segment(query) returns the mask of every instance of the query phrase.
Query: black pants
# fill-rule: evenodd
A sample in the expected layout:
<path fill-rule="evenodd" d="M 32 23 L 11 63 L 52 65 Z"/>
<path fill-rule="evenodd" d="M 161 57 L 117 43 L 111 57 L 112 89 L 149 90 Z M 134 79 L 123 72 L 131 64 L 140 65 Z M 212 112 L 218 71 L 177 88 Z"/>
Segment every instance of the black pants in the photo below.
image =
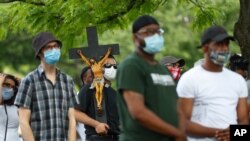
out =
<path fill-rule="evenodd" d="M 105 136 L 97 135 L 90 135 L 86 137 L 86 141 L 118 141 L 118 135 L 103 135 Z"/>

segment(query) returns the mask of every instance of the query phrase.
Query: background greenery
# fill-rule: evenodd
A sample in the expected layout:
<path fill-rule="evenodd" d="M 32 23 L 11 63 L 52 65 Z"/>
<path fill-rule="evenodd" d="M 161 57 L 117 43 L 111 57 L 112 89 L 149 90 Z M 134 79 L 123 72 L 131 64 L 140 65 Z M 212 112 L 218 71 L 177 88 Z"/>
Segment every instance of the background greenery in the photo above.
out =
<path fill-rule="evenodd" d="M 169 55 L 184 58 L 186 62 L 185 71 L 192 67 L 195 61 L 203 57 L 201 50 L 195 49 L 200 42 L 200 37 L 204 28 L 214 24 L 222 25 L 228 30 L 230 34 L 233 34 L 234 25 L 238 18 L 239 14 L 239 1 L 231 0 L 218 0 L 214 1 L 208 0 L 150 0 L 146 1 L 140 0 L 130 0 L 132 1 L 120 0 L 98 0 L 85 1 L 79 0 L 44 0 L 38 1 L 27 0 L 24 2 L 10 2 L 0 4 L 0 40 L 0 72 L 11 73 L 15 74 L 20 77 L 22 77 L 32 70 L 36 68 L 39 63 L 34 57 L 34 52 L 32 48 L 32 37 L 41 31 L 50 31 L 63 41 L 62 56 L 61 60 L 58 64 L 59 68 L 73 77 L 78 88 L 80 85 L 80 80 L 79 78 L 80 72 L 84 65 L 81 60 L 69 60 L 68 55 L 68 49 L 74 47 L 87 47 L 85 29 L 87 26 L 94 25 L 98 27 L 99 40 L 99 44 L 104 44 L 119 43 L 120 47 L 120 55 L 116 56 L 118 63 L 128 55 L 134 51 L 134 46 L 132 41 L 131 26 L 134 19 L 140 15 L 147 14 L 155 16 L 164 30 L 165 46 L 164 50 L 155 57 L 160 60 L 164 56 Z M 232 43 L 231 48 L 232 52 L 240 53 L 240 49 L 236 43 Z M 133 4 L 133 8 L 129 7 Z"/>

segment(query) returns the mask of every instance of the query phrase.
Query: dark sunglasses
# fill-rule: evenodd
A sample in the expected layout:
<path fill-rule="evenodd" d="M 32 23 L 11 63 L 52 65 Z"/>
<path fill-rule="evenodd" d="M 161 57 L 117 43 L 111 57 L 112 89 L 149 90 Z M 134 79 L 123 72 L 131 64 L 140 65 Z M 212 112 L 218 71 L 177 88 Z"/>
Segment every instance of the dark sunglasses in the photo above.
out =
<path fill-rule="evenodd" d="M 113 66 L 114 69 L 117 69 L 117 65 L 115 64 L 110 64 L 108 63 L 103 65 L 105 66 L 103 67 L 107 68 L 111 68 Z"/>

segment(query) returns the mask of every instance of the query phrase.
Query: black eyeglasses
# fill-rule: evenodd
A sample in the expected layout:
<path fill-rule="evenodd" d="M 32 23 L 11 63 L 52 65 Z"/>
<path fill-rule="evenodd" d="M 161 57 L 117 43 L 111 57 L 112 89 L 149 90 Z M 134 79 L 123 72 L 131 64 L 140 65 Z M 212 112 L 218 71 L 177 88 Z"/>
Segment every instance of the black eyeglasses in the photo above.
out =
<path fill-rule="evenodd" d="M 163 29 L 159 28 L 157 29 L 149 29 L 139 30 L 137 33 L 144 35 L 153 35 L 157 33 L 157 34 L 162 35 L 163 35 L 164 31 Z"/>
<path fill-rule="evenodd" d="M 56 48 L 56 49 L 60 49 L 62 47 L 58 46 L 60 45 L 56 43 L 56 44 L 51 45 L 47 45 L 43 48 L 46 50 L 50 50 Z"/>
<path fill-rule="evenodd" d="M 111 68 L 113 66 L 114 69 L 117 69 L 117 65 L 115 64 L 110 64 L 108 63 L 103 65 L 105 66 L 103 67 L 107 68 Z"/>

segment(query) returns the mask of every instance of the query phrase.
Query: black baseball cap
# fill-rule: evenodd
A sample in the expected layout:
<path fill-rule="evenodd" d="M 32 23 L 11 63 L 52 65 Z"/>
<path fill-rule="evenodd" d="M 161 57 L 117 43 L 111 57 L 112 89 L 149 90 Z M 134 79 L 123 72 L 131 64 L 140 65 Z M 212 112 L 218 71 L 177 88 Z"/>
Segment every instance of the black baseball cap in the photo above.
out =
<path fill-rule="evenodd" d="M 135 33 L 141 29 L 141 28 L 151 24 L 154 24 L 159 25 L 159 24 L 155 18 L 151 16 L 147 15 L 143 15 L 143 16 L 138 17 L 134 22 L 132 26 L 132 32 Z"/>
<path fill-rule="evenodd" d="M 212 26 L 205 30 L 201 38 L 201 45 L 200 45 L 196 48 L 200 48 L 205 44 L 211 41 L 215 41 L 218 42 L 222 41 L 226 39 L 234 41 L 235 40 L 233 36 L 228 35 L 227 31 L 222 27 L 220 26 L 215 25 L 213 26 Z"/>

